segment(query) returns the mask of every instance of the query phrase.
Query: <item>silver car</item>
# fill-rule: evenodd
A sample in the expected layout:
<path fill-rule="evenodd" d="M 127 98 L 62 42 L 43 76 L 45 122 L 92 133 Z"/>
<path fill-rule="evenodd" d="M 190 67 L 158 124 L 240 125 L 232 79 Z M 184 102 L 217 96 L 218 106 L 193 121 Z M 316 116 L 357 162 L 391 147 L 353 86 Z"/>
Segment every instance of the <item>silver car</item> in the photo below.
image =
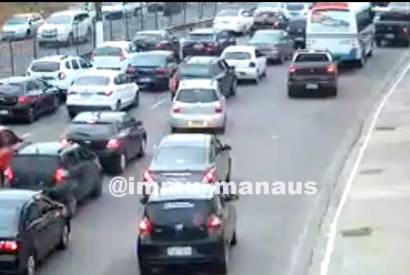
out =
<path fill-rule="evenodd" d="M 8 18 L 3 26 L 1 33 L 1 40 L 14 40 L 28 38 L 35 35 L 39 27 L 44 23 L 44 19 L 40 14 L 34 13 L 28 13 L 24 14 L 16 14 L 12 17 Z"/>
<path fill-rule="evenodd" d="M 203 79 L 189 79 L 187 80 L 182 80 L 173 102 L 172 108 L 170 112 L 171 122 L 171 131 L 176 132 L 180 130 L 206 130 L 210 129 L 215 130 L 221 133 L 225 132 L 227 118 L 226 105 L 226 98 L 221 94 L 218 82 L 213 80 Z"/>

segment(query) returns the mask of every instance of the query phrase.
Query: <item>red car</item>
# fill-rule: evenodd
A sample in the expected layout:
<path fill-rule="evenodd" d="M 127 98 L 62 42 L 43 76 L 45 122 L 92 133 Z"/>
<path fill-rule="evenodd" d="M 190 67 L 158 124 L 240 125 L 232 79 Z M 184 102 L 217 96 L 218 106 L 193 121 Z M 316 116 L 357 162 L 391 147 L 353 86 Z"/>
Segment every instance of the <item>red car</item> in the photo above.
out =
<path fill-rule="evenodd" d="M 0 183 L 3 187 L 4 174 L 7 173 L 7 169 L 14 155 L 22 146 L 28 144 L 10 129 L 4 126 L 0 126 Z"/>

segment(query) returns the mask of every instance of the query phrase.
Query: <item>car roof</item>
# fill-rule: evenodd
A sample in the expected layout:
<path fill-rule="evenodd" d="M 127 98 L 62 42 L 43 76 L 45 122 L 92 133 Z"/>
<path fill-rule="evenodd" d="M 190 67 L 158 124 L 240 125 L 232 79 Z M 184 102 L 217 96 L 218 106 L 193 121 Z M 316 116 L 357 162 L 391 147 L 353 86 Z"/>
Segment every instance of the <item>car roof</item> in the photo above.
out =
<path fill-rule="evenodd" d="M 256 48 L 254 46 L 248 45 L 233 45 L 228 47 L 223 51 L 228 52 L 254 52 Z"/>
<path fill-rule="evenodd" d="M 77 15 L 79 13 L 83 13 L 87 11 L 82 10 L 74 9 L 72 10 L 68 10 L 58 11 L 51 14 L 50 16 L 62 15 L 73 16 Z"/>
<path fill-rule="evenodd" d="M 1 190 L 0 191 L 0 200 L 7 200 L 20 201 L 23 203 L 22 204 L 26 201 L 42 193 L 39 191 L 28 190 L 20 189 L 3 189 Z"/>
<path fill-rule="evenodd" d="M 0 79 L 0 83 L 15 83 L 26 82 L 30 80 L 33 80 L 33 78 L 28 76 L 16 76 L 12 77 L 9 77 Z"/>
<path fill-rule="evenodd" d="M 74 58 L 78 56 L 68 55 L 49 55 L 51 56 L 47 56 L 43 57 L 33 60 L 33 62 L 42 61 L 54 61 L 59 62 L 61 61 L 70 58 Z"/>
<path fill-rule="evenodd" d="M 67 149 L 73 146 L 75 144 L 65 144 L 58 142 L 41 142 L 37 143 L 34 143 L 27 146 L 20 150 L 17 154 L 18 155 L 53 155 L 58 156 L 65 149 Z"/>
<path fill-rule="evenodd" d="M 179 88 L 180 89 L 198 89 L 202 88 L 209 89 L 217 89 L 218 86 L 217 81 L 216 81 L 212 79 L 183 79 L 180 81 Z"/>
<path fill-rule="evenodd" d="M 159 192 L 154 192 L 150 195 L 149 199 L 149 203 L 173 201 L 178 200 L 211 200 L 216 194 L 217 188 L 213 185 L 197 183 L 198 184 L 182 183 L 173 183 L 173 184 L 162 186 Z"/>
<path fill-rule="evenodd" d="M 188 58 L 186 61 L 187 64 L 209 64 L 214 62 L 219 59 L 217 58 L 219 57 L 211 56 L 195 56 Z"/>
<path fill-rule="evenodd" d="M 119 71 L 112 70 L 106 69 L 90 69 L 81 74 L 79 77 L 88 76 L 105 76 L 111 78 L 115 77 L 121 72 Z"/>
<path fill-rule="evenodd" d="M 127 114 L 126 112 L 108 111 L 102 111 L 98 112 L 82 112 L 76 116 L 73 120 L 73 122 L 85 122 L 89 121 L 96 122 L 111 122 L 113 123 L 117 121 L 122 121 L 122 118 Z"/>
<path fill-rule="evenodd" d="M 166 30 L 146 30 L 144 31 L 139 31 L 135 34 L 137 35 L 146 34 L 155 34 L 162 35 L 166 33 Z"/>
<path fill-rule="evenodd" d="M 219 32 L 220 31 L 219 29 L 209 28 L 199 28 L 197 29 L 196 29 L 190 32 L 190 34 L 214 34 Z"/>
<path fill-rule="evenodd" d="M 159 145 L 161 147 L 186 146 L 192 146 L 205 147 L 209 142 L 212 137 L 212 135 L 208 134 L 190 134 L 182 133 L 180 134 L 171 134 L 164 137 L 161 141 Z"/>
<path fill-rule="evenodd" d="M 136 54 L 136 57 L 146 55 L 144 56 L 149 55 L 160 55 L 167 56 L 175 54 L 171 51 L 167 50 L 154 50 L 150 51 L 140 52 Z"/>
<path fill-rule="evenodd" d="M 127 48 L 132 43 L 129 41 L 122 40 L 124 41 L 108 41 L 101 43 L 101 45 L 96 48 L 108 47 L 106 46 L 116 47 Z"/>

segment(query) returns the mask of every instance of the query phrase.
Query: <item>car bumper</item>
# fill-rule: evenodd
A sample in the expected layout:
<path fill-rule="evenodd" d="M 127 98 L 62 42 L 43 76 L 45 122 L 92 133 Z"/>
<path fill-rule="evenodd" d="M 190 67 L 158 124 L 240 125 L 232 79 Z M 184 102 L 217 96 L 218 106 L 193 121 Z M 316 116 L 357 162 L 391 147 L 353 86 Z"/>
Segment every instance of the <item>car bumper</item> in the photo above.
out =
<path fill-rule="evenodd" d="M 288 81 L 288 87 L 290 90 L 303 91 L 310 91 L 312 92 L 324 90 L 335 89 L 337 86 L 337 81 L 335 80 L 302 80 L 298 81 Z M 316 87 L 312 88 L 310 88 L 314 86 Z"/>
<path fill-rule="evenodd" d="M 170 121 L 171 127 L 182 129 L 201 129 L 218 128 L 222 128 L 225 123 L 225 117 L 224 113 L 219 115 L 203 116 L 204 115 L 197 116 L 199 115 L 171 115 L 171 119 Z"/>
<path fill-rule="evenodd" d="M 281 51 L 277 50 L 261 50 L 261 52 L 265 55 L 268 60 L 279 60 L 281 56 Z"/>
<path fill-rule="evenodd" d="M 140 89 L 143 90 L 151 88 L 159 88 L 161 87 L 168 88 L 169 80 L 169 78 L 162 78 L 152 77 L 148 77 L 145 79 L 142 77 L 135 77 L 134 80 L 137 84 Z"/>
<path fill-rule="evenodd" d="M 15 274 L 18 272 L 19 268 L 18 269 L 19 264 L 18 263 L 18 257 L 13 255 L 1 255 L 0 258 L 0 274 Z"/>
<path fill-rule="evenodd" d="M 255 79 L 258 77 L 258 73 L 256 68 L 237 68 L 236 67 L 235 72 L 237 79 Z"/>
<path fill-rule="evenodd" d="M 17 118 L 15 119 L 21 118 L 25 118 L 27 115 L 30 108 L 30 106 L 26 106 L 10 107 L 3 106 L 1 107 L 0 108 L 0 117 L 7 118 Z"/>
<path fill-rule="evenodd" d="M 402 34 L 394 32 L 389 33 L 387 32 L 383 32 L 377 33 L 376 31 L 375 38 L 375 39 L 380 40 L 394 41 L 403 40 L 408 40 L 410 36 Z"/>
<path fill-rule="evenodd" d="M 66 35 L 43 35 L 39 34 L 38 36 L 37 34 L 37 41 L 43 43 L 49 43 L 64 42 L 68 40 L 68 36 Z"/>
<path fill-rule="evenodd" d="M 114 108 L 110 106 L 106 105 L 67 105 L 67 102 L 66 104 L 68 112 L 74 114 L 78 114 L 82 112 L 99 111 L 110 111 L 114 110 Z"/>
<path fill-rule="evenodd" d="M 356 49 L 351 49 L 350 51 L 346 53 L 340 52 L 332 52 L 332 56 L 335 61 L 343 62 L 344 61 L 351 61 L 360 59 L 360 57 L 359 50 L 355 48 Z"/>
<path fill-rule="evenodd" d="M 1 39 L 4 40 L 9 40 L 25 38 L 26 37 L 26 33 L 24 32 L 4 32 L 2 33 L 1 34 Z"/>

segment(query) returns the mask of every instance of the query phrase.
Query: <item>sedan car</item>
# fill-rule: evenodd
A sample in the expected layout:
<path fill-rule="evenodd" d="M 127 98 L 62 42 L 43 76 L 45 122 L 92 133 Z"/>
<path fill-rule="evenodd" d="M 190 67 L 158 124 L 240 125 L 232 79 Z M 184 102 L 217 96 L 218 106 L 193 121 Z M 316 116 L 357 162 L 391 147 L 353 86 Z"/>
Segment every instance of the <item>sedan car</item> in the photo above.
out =
<path fill-rule="evenodd" d="M 236 45 L 236 40 L 234 36 L 228 31 L 209 28 L 202 29 L 197 29 L 189 33 L 187 37 L 183 43 L 183 57 L 192 56 L 196 56 L 200 55 L 204 56 L 219 56 L 225 48 L 231 45 Z"/>
<path fill-rule="evenodd" d="M 228 64 L 230 66 L 235 67 L 235 70 L 237 79 L 251 79 L 258 83 L 259 83 L 260 78 L 266 76 L 267 64 L 267 60 L 264 54 L 253 46 L 230 46 L 224 50 L 221 56 Z"/>
<path fill-rule="evenodd" d="M 44 19 L 40 14 L 36 13 L 28 13 L 26 14 L 16 14 L 12 17 L 8 18 L 3 26 L 1 36 L 2 40 L 12 40 L 28 38 L 35 35 L 39 27 L 44 23 Z"/>
<path fill-rule="evenodd" d="M 48 112 L 53 112 L 57 110 L 60 104 L 60 93 L 58 89 L 41 80 L 28 77 L 10 77 L 12 78 L 0 79 L 0 118 L 23 119 L 30 123 L 37 119 L 41 115 Z"/>
<path fill-rule="evenodd" d="M 136 249 L 139 261 L 140 275 L 152 274 L 153 269 L 160 267 L 179 266 L 185 268 L 192 265 L 202 268 L 206 268 L 212 274 L 226 274 L 228 270 L 228 263 L 230 248 L 237 243 L 236 225 L 237 215 L 233 203 L 238 197 L 234 195 L 223 196 L 218 193 L 215 186 L 199 184 L 187 184 L 179 183 L 163 188 L 164 192 L 157 192 L 152 194 L 143 211 L 143 216 L 139 225 L 139 231 Z"/>
<path fill-rule="evenodd" d="M 172 182 L 176 181 L 183 182 L 199 182 L 212 184 L 212 183 L 225 181 L 230 182 L 232 166 L 231 148 L 229 145 L 223 144 L 219 138 L 213 135 L 207 134 L 188 134 L 175 134 L 169 135 L 163 138 L 157 147 L 150 165 L 144 173 L 142 182 L 146 183 L 155 182 L 159 184 L 163 182 Z"/>
<path fill-rule="evenodd" d="M 147 133 L 141 121 L 137 121 L 127 113 L 123 112 L 97 112 L 93 113 L 87 112 L 83 112 L 74 118 L 70 125 L 65 130 L 62 137 L 64 143 L 69 142 L 75 142 L 95 152 L 98 156 L 102 165 L 107 172 L 117 174 L 122 173 L 125 169 L 127 164 L 136 157 L 144 157 L 147 140 Z"/>
<path fill-rule="evenodd" d="M 133 39 L 133 42 L 139 51 L 163 50 L 167 50 L 173 52 L 176 58 L 179 58 L 179 49 L 180 51 L 179 39 L 172 34 L 166 30 L 151 30 L 147 31 L 138 31 Z"/>
<path fill-rule="evenodd" d="M 254 46 L 266 56 L 268 61 L 272 61 L 282 63 L 291 58 L 294 52 L 294 44 L 292 39 L 288 36 L 287 32 L 280 30 L 258 30 L 252 37 L 248 44 Z"/>
<path fill-rule="evenodd" d="M 72 118 L 82 111 L 90 111 L 107 110 L 118 111 L 127 107 L 135 106 L 139 105 L 139 86 L 134 82 L 125 74 L 117 71 L 103 70 L 94 70 L 85 73 L 78 78 L 70 88 L 67 95 L 67 100 L 66 104 L 69 116 Z"/>
<path fill-rule="evenodd" d="M 176 132 L 183 129 L 188 130 L 197 130 L 212 129 L 224 133 L 226 127 L 227 119 L 226 102 L 225 98 L 221 93 L 218 86 L 217 81 L 211 80 L 191 79 L 193 80 L 183 80 L 181 83 L 173 102 L 170 114 L 171 118 L 171 131 Z"/>
<path fill-rule="evenodd" d="M 176 70 L 178 65 L 177 60 L 173 52 L 169 51 L 158 50 L 156 51 L 151 51 L 139 53 L 132 59 L 130 64 L 126 72 L 127 74 L 133 81 L 137 83 L 140 88 L 146 90 L 158 90 L 162 91 L 168 89 L 170 79 Z"/>
<path fill-rule="evenodd" d="M 174 96 L 179 86 L 179 82 L 183 79 L 210 79 L 218 81 L 220 90 L 223 95 L 227 97 L 229 96 L 233 96 L 236 94 L 237 86 L 237 79 L 235 75 L 235 71 L 234 67 L 230 67 L 224 59 L 217 57 L 190 57 L 180 64 L 176 72 L 172 78 L 170 82 L 170 88 L 171 96 Z"/>
<path fill-rule="evenodd" d="M 247 10 L 243 9 L 224 9 L 219 12 L 214 19 L 213 24 L 213 28 L 217 29 L 221 29 L 228 30 L 237 34 L 243 34 L 249 32 L 253 24 L 253 16 L 251 12 Z"/>
<path fill-rule="evenodd" d="M 48 197 L 38 192 L 26 190 L 0 190 L 0 223 L 1 227 L 0 236 L 0 270 L 1 274 L 34 274 L 38 264 L 45 261 L 52 251 L 56 249 L 63 250 L 68 248 L 70 242 L 71 228 L 70 220 L 63 205 L 52 200 Z"/>
<path fill-rule="evenodd" d="M 90 197 L 98 198 L 101 195 L 103 174 L 101 166 L 97 157 L 93 152 L 81 147 L 77 144 L 64 144 L 57 142 L 45 142 L 43 143 L 34 143 L 25 147 L 17 152 L 9 166 L 4 172 L 6 186 L 11 188 L 20 189 L 26 189 L 42 191 L 53 199 L 63 203 L 67 206 L 68 212 L 70 216 L 74 216 L 76 213 L 78 201 L 82 201 Z"/>
<path fill-rule="evenodd" d="M 281 12 L 277 11 L 269 11 L 261 10 L 259 11 L 255 11 L 254 22 L 251 31 L 253 33 L 259 30 L 266 29 L 277 29 L 286 30 L 286 29 L 288 25 L 288 20 Z"/>

